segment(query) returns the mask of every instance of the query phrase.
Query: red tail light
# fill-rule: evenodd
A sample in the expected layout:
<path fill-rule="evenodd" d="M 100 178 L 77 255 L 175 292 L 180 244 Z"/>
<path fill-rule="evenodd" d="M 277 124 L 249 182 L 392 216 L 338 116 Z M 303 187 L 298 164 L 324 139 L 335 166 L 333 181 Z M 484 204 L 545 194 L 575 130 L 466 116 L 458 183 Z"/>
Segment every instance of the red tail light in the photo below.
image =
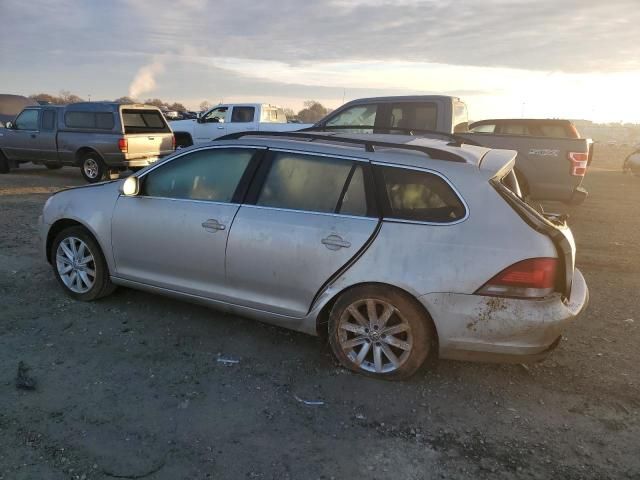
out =
<path fill-rule="evenodd" d="M 123 153 L 127 153 L 128 151 L 128 140 L 125 138 L 120 138 L 118 141 L 118 146 L 121 152 Z"/>
<path fill-rule="evenodd" d="M 556 283 L 558 264 L 558 258 L 532 258 L 517 263 L 507 268 L 494 277 L 475 293 L 482 295 L 505 297 L 526 298 L 540 298 L 548 295 L 554 291 Z"/>
<path fill-rule="evenodd" d="M 176 148 L 176 139 L 174 134 L 172 137 L 172 150 L 175 150 Z"/>
<path fill-rule="evenodd" d="M 571 175 L 576 176 L 584 176 L 586 173 L 588 161 L 588 154 L 580 152 L 569 152 L 568 157 L 571 162 Z"/>

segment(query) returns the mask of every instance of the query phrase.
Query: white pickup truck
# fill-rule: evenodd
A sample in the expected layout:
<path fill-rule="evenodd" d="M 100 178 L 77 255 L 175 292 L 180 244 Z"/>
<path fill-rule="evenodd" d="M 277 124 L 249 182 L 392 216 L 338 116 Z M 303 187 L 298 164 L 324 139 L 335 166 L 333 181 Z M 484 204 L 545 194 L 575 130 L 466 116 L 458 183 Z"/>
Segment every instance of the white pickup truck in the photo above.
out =
<path fill-rule="evenodd" d="M 223 136 L 234 133 L 248 131 L 293 131 L 313 126 L 311 124 L 287 123 L 287 118 L 282 108 L 268 104 L 242 103 L 244 104 L 221 104 L 211 108 L 196 119 L 182 120 L 171 122 L 171 126 L 176 139 L 176 148 L 184 147 L 196 144 L 209 142 Z"/>

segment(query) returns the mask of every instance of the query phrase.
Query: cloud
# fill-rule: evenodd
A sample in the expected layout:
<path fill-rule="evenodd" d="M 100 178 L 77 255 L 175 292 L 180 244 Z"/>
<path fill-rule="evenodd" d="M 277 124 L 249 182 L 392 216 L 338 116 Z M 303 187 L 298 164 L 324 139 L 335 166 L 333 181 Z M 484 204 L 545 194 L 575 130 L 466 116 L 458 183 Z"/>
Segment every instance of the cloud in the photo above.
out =
<path fill-rule="evenodd" d="M 140 68 L 137 72 L 129 87 L 129 98 L 138 99 L 140 95 L 154 90 L 156 86 L 156 76 L 164 71 L 164 64 L 157 60 Z"/>

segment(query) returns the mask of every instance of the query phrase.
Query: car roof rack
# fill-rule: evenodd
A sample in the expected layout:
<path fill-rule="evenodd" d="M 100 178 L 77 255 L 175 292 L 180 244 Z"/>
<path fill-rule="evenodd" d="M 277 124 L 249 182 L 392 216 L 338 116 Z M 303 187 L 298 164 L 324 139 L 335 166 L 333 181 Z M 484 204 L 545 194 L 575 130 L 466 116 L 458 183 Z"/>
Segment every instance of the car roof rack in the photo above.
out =
<path fill-rule="evenodd" d="M 465 144 L 475 146 L 483 146 L 475 141 L 456 134 L 427 129 L 407 128 L 400 127 L 378 128 L 374 126 L 356 125 L 345 125 L 325 126 L 327 125 L 318 127 L 314 126 L 299 130 L 308 132 L 317 131 L 328 132 L 336 130 L 343 130 L 357 129 L 372 130 L 374 134 L 385 134 L 391 131 L 396 132 L 401 132 L 400 134 L 415 136 L 421 136 L 433 138 L 445 138 L 450 140 L 449 145 L 459 147 Z"/>
<path fill-rule="evenodd" d="M 461 163 L 467 163 L 464 157 L 448 151 L 436 148 L 412 144 L 405 144 L 380 141 L 373 139 L 364 139 L 331 135 L 327 135 L 305 131 L 280 132 L 272 131 L 246 131 L 229 134 L 218 138 L 215 141 L 230 140 L 234 140 L 248 136 L 285 137 L 296 139 L 302 138 L 312 142 L 317 140 L 363 146 L 366 152 L 375 152 L 375 147 L 381 147 L 415 151 L 426 154 L 430 158 Z"/>

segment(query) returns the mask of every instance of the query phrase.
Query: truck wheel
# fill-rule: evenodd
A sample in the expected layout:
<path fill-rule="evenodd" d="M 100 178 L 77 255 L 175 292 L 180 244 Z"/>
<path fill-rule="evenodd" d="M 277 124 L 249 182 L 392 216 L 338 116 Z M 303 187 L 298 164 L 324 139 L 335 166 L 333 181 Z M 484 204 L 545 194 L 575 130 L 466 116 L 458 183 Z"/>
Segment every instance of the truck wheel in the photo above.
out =
<path fill-rule="evenodd" d="M 174 132 L 174 134 L 176 145 L 176 149 L 185 148 L 193 145 L 193 141 L 190 134 L 185 132 Z"/>
<path fill-rule="evenodd" d="M 9 163 L 7 159 L 1 151 L 0 152 L 0 174 L 5 174 L 10 172 L 10 167 Z"/>
<path fill-rule="evenodd" d="M 62 165 L 56 164 L 45 164 L 46 168 L 50 170 L 57 170 L 62 168 Z"/>
<path fill-rule="evenodd" d="M 94 152 L 91 152 L 84 154 L 80 162 L 81 172 L 86 181 L 90 183 L 94 183 L 102 181 L 107 176 L 107 168 L 103 160 Z"/>

